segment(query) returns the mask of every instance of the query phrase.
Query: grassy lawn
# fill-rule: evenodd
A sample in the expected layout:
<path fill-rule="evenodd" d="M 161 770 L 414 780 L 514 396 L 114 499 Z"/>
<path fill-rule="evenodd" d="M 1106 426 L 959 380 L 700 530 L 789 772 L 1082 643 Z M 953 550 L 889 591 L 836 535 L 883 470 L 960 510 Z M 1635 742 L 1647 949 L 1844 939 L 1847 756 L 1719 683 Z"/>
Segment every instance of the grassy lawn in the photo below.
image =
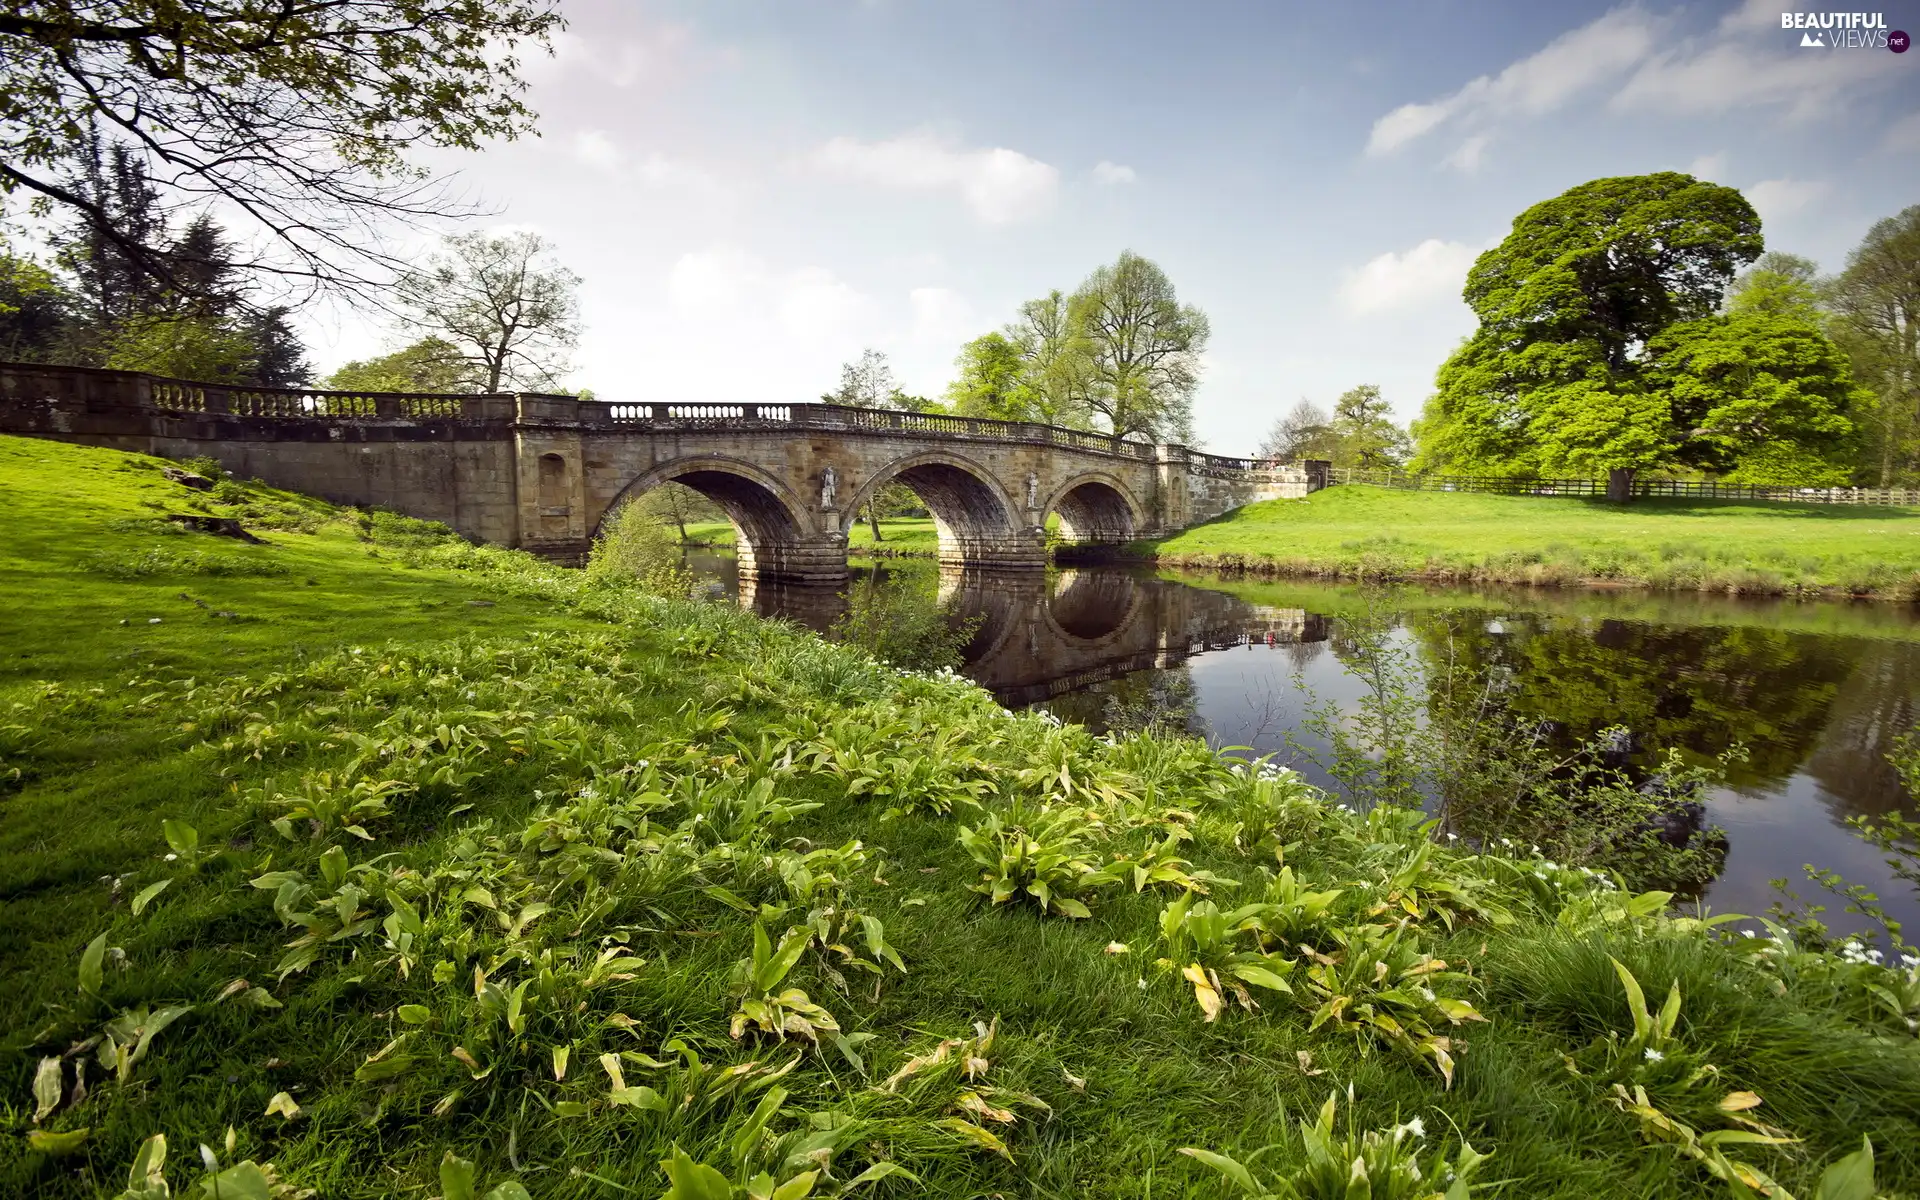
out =
<path fill-rule="evenodd" d="M 1529 584 L 1621 583 L 1668 589 L 1766 594 L 1843 593 L 1906 600 L 1920 598 L 1920 510 L 1752 501 L 1637 500 L 1627 507 L 1586 499 L 1405 491 L 1344 484 L 1303 499 L 1259 502 L 1146 546 L 1158 563 L 1176 567 L 1249 569 L 1263 573 Z"/>
<path fill-rule="evenodd" d="M 1920 1060 L 1912 973 L 1720 936 L 1563 863 L 1432 838 L 1415 813 L 1352 814 L 1292 778 L 1243 775 L 1186 738 L 1105 739 L 998 706 L 964 680 L 905 674 L 783 626 L 465 543 L 430 528 L 236 484 L 208 497 L 162 480 L 152 459 L 0 438 L 0 483 L 13 523 L 0 557 L 0 979 L 0 1196 L 117 1196 L 143 1142 L 164 1133 L 172 1195 L 268 1196 L 255 1162 L 324 1197 L 615 1197 L 670 1196 L 832 1196 L 1211 1197 L 1229 1193 L 1186 1146 L 1231 1155 L 1311 1196 L 1348 1196 L 1350 1149 L 1320 1183 L 1298 1127 L 1337 1095 L 1335 1139 L 1391 1129 L 1364 1149 L 1377 1176 L 1397 1156 L 1407 1197 L 1439 1186 L 1465 1141 L 1491 1158 L 1448 1196 L 1692 1197 L 1722 1193 L 1730 1155 L 1812 1198 L 1822 1171 L 1872 1138 L 1881 1193 L 1920 1189 Z M 1677 1153 L 1660 1130 L 1731 1130 L 1755 1118 L 1800 1140 Z M 266 544 L 163 530 L 166 513 L 240 517 Z M 1655 1008 L 1677 986 L 1677 1020 L 1636 1033 L 1633 1003 L 1610 958 L 1629 968 Z M 206 1179 L 198 1146 L 219 1157 L 219 1187 Z"/>

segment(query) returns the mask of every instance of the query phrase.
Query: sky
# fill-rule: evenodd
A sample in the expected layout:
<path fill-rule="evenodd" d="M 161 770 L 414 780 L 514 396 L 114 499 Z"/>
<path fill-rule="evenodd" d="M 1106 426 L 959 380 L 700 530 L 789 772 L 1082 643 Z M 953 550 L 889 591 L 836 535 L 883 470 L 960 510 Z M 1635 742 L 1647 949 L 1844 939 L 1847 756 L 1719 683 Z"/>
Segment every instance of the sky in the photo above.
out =
<path fill-rule="evenodd" d="M 1742 189 L 1762 216 L 1768 247 L 1807 255 L 1832 272 L 1873 223 L 1920 201 L 1920 51 L 1801 45 L 1802 31 L 1782 29 L 1783 0 L 1751 4 L 1406 3 L 1344 4 L 849 0 L 563 0 L 569 31 L 523 68 L 540 135 L 423 160 L 491 211 L 478 225 L 536 230 L 581 279 L 583 334 L 570 383 L 611 401 L 789 402 L 816 399 L 867 346 L 886 352 L 907 392 L 938 398 L 962 343 L 1010 321 L 1022 301 L 1077 283 L 1127 248 L 1154 260 L 1212 324 L 1194 416 L 1198 443 L 1219 454 L 1250 453 L 1274 419 L 1304 396 L 1324 405 L 1355 384 L 1378 384 L 1402 421 L 1418 415 L 1439 364 L 1474 324 L 1458 292 L 1475 255 L 1499 242 L 1521 210 L 1592 178 L 1675 169 Z M 390 331 L 338 311 L 308 313 L 306 332 L 322 369 L 392 346 Z M 1885 29 L 1920 31 L 1920 0 L 1881 8 Z"/>

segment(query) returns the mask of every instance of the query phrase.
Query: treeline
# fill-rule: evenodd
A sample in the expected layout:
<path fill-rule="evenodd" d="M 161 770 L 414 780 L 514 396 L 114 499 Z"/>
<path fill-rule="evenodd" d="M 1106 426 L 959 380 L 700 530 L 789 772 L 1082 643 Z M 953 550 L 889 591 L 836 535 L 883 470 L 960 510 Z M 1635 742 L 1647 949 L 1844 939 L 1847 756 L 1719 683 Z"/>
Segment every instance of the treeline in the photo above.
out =
<path fill-rule="evenodd" d="M 312 380 L 306 352 L 287 320 L 287 308 L 255 303 L 245 277 L 248 267 L 226 230 L 205 211 L 176 222 L 163 208 L 143 159 L 122 145 L 92 139 L 84 146 L 66 184 L 85 203 L 80 215 L 52 232 L 47 263 L 15 252 L 0 240 L 0 359 L 127 369 L 213 382 L 267 386 L 303 386 Z"/>

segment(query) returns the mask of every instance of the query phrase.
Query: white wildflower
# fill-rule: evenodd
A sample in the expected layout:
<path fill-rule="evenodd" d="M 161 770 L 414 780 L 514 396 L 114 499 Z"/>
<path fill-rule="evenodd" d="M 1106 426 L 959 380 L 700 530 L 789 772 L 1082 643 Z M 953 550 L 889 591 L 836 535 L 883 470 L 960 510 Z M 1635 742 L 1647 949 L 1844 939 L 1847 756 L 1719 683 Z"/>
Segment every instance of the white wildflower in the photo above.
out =
<path fill-rule="evenodd" d="M 1646 1047 L 1643 1052 L 1643 1057 L 1650 1062 L 1659 1062 L 1664 1060 L 1664 1054 L 1660 1051 L 1651 1047 Z"/>

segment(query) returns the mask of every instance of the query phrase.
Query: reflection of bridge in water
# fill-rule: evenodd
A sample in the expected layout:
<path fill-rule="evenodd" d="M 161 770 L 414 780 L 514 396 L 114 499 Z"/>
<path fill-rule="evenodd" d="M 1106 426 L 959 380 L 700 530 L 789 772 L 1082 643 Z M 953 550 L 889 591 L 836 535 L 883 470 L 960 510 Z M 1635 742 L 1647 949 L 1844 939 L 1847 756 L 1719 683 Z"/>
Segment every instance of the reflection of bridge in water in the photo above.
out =
<path fill-rule="evenodd" d="M 1231 595 L 1175 585 L 1112 568 L 1062 571 L 1052 578 L 969 572 L 941 572 L 939 597 L 960 619 L 977 618 L 982 623 L 964 652 L 965 672 L 1008 706 L 1032 705 L 1139 671 L 1171 667 L 1202 651 L 1224 649 L 1253 642 L 1277 646 L 1321 642 L 1329 636 L 1327 618 L 1301 610 L 1251 605 Z M 824 631 L 848 606 L 847 596 L 840 589 L 772 584 L 741 579 L 741 604 L 763 615 L 782 617 Z"/>

